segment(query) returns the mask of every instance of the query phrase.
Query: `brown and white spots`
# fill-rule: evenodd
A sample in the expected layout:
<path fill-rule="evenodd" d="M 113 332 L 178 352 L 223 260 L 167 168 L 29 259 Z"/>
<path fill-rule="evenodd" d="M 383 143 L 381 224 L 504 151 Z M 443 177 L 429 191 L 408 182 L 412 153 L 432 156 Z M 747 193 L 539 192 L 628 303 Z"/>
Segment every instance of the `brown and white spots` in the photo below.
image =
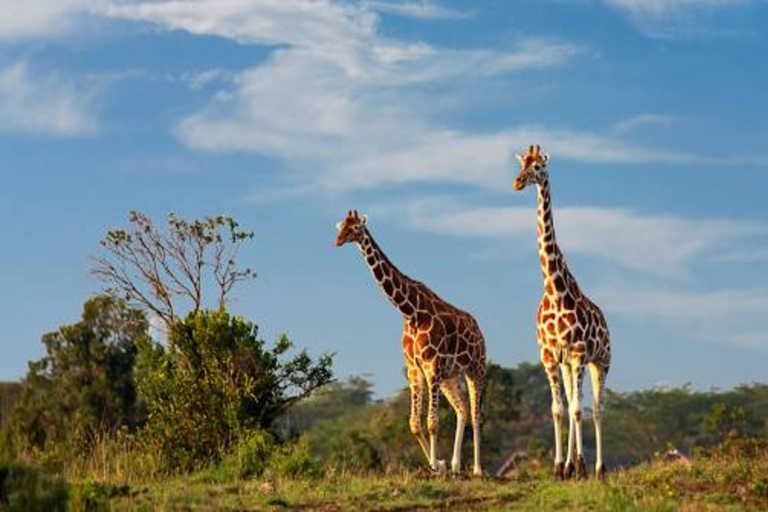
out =
<path fill-rule="evenodd" d="M 514 185 L 516 191 L 536 183 L 538 191 L 538 243 L 544 291 L 537 315 L 537 331 L 541 354 L 541 361 L 550 381 L 556 447 L 555 470 L 558 477 L 570 476 L 575 470 L 579 476 L 587 476 L 582 454 L 581 426 L 583 393 L 582 383 L 585 366 L 589 367 L 593 385 L 593 406 L 597 447 L 596 469 L 598 476 L 603 476 L 601 422 L 601 396 L 611 359 L 610 336 L 604 316 L 598 307 L 582 293 L 576 280 L 570 272 L 556 240 L 551 202 L 547 154 L 542 156 L 538 146 L 531 145 L 525 156 L 516 155 L 522 167 Z M 570 423 L 567 461 L 563 464 L 561 429 L 562 401 L 558 372 L 562 370 L 570 415 Z M 574 441 L 576 454 L 574 459 Z"/>
<path fill-rule="evenodd" d="M 438 396 L 441 390 L 457 414 L 456 436 L 451 464 L 453 472 L 459 472 L 461 465 L 461 448 L 468 410 L 472 422 L 474 447 L 474 475 L 482 474 L 480 459 L 480 404 L 485 385 L 486 365 L 485 345 L 482 332 L 472 316 L 442 300 L 425 285 L 404 275 L 392 264 L 372 237 L 366 226 L 366 218 L 358 216 L 357 212 L 350 211 L 344 221 L 337 224 L 337 246 L 350 242 L 357 244 L 373 276 L 386 296 L 402 314 L 404 319 L 402 344 L 411 394 L 410 430 L 416 437 L 432 468 L 438 471 L 445 463 L 437 460 L 436 449 Z M 421 422 L 422 398 L 425 390 L 429 397 L 428 424 L 429 444 L 424 436 Z M 459 391 L 458 380 L 462 375 L 466 380 L 470 405 Z"/>

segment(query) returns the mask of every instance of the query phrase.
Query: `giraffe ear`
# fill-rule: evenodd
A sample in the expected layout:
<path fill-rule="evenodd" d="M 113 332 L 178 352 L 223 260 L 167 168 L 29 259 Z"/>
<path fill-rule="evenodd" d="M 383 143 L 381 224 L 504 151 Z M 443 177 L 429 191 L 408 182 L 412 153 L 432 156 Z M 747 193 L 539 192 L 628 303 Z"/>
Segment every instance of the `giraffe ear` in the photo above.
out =
<path fill-rule="evenodd" d="M 547 154 L 543 154 L 541 158 L 542 158 L 542 162 L 545 164 L 547 164 L 549 160 L 549 155 Z"/>
<path fill-rule="evenodd" d="M 515 159 L 518 160 L 519 163 L 522 164 L 524 163 L 524 157 L 518 153 L 516 151 L 514 154 Z"/>
<path fill-rule="evenodd" d="M 336 230 L 339 231 L 342 229 L 343 223 L 341 222 L 339 222 L 335 224 Z"/>
<path fill-rule="evenodd" d="M 361 219 L 361 224 L 364 225 L 367 223 L 367 215 L 364 214 Z"/>

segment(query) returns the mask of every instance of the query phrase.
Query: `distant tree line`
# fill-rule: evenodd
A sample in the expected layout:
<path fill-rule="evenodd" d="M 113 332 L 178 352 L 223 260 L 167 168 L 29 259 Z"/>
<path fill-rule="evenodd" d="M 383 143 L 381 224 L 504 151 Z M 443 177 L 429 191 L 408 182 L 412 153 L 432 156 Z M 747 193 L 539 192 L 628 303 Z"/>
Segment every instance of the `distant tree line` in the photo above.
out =
<path fill-rule="evenodd" d="M 636 464 L 674 447 L 686 453 L 714 447 L 731 438 L 768 438 L 768 384 L 752 384 L 725 391 L 695 391 L 688 387 L 649 390 L 626 393 L 609 392 L 605 408 L 604 451 L 612 467 Z M 408 397 L 406 388 L 387 400 L 372 400 L 371 383 L 363 377 L 356 378 L 326 386 L 284 416 L 277 424 L 283 431 L 305 440 L 318 458 L 339 469 L 358 471 L 387 471 L 418 468 L 421 463 L 421 455 L 407 426 Z M 549 390 L 546 378 L 538 364 L 523 363 L 514 369 L 491 364 L 484 408 L 483 456 L 489 469 L 495 471 L 513 454 L 549 460 L 548 452 L 553 449 Z M 440 428 L 447 434 L 441 438 L 440 454 L 451 454 L 452 417 L 447 407 L 442 407 Z M 594 446 L 593 436 L 585 436 L 585 447 Z"/>

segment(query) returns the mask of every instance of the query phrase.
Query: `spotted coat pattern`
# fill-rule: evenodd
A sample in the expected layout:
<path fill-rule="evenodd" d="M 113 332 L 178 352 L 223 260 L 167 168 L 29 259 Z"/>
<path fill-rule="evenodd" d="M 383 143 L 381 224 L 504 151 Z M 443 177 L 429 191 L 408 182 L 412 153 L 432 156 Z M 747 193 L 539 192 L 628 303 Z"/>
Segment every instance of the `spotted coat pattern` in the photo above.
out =
<path fill-rule="evenodd" d="M 513 187 L 518 191 L 532 184 L 538 185 L 538 250 L 543 279 L 544 291 L 537 313 L 537 335 L 540 352 L 540 358 L 551 387 L 553 420 L 555 424 L 556 446 L 555 472 L 558 477 L 568 477 L 576 470 L 579 476 L 586 476 L 581 443 L 581 429 L 584 369 L 589 367 L 593 388 L 593 417 L 595 421 L 597 450 L 596 472 L 598 476 L 603 477 L 601 434 L 601 397 L 611 360 L 610 336 L 605 316 L 598 306 L 583 293 L 569 268 L 556 240 L 550 192 L 547 155 L 539 154 L 539 146 L 531 146 L 525 156 L 519 156 L 521 171 Z M 570 422 L 567 461 L 563 464 L 559 425 L 564 413 L 561 392 L 561 376 L 570 414 Z M 576 445 L 576 459 L 573 458 L 574 441 Z"/>
<path fill-rule="evenodd" d="M 479 450 L 480 408 L 486 373 L 486 353 L 483 335 L 475 319 L 469 314 L 444 301 L 426 285 L 403 274 L 389 260 L 365 226 L 366 219 L 352 210 L 338 227 L 337 246 L 351 241 L 357 244 L 374 278 L 390 301 L 403 315 L 402 349 L 405 360 L 411 396 L 410 427 L 434 469 L 437 463 L 435 449 L 438 421 L 439 392 L 442 391 L 457 414 L 457 428 L 452 465 L 454 472 L 459 471 L 461 443 L 464 425 L 471 418 L 474 433 L 475 473 L 481 473 Z M 430 399 L 427 424 L 430 441 L 428 446 L 423 433 L 421 418 L 422 399 L 425 389 Z M 459 383 L 462 375 L 466 381 L 469 398 L 469 405 Z"/>

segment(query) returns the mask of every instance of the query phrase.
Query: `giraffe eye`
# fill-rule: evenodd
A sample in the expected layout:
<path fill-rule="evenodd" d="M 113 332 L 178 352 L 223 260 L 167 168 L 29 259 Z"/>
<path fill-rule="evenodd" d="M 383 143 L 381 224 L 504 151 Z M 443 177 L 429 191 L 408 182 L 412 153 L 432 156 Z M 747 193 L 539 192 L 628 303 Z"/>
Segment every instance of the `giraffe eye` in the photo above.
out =
<path fill-rule="evenodd" d="M 542 168 L 541 167 L 539 164 L 536 164 L 534 167 L 535 170 L 538 171 Z"/>

